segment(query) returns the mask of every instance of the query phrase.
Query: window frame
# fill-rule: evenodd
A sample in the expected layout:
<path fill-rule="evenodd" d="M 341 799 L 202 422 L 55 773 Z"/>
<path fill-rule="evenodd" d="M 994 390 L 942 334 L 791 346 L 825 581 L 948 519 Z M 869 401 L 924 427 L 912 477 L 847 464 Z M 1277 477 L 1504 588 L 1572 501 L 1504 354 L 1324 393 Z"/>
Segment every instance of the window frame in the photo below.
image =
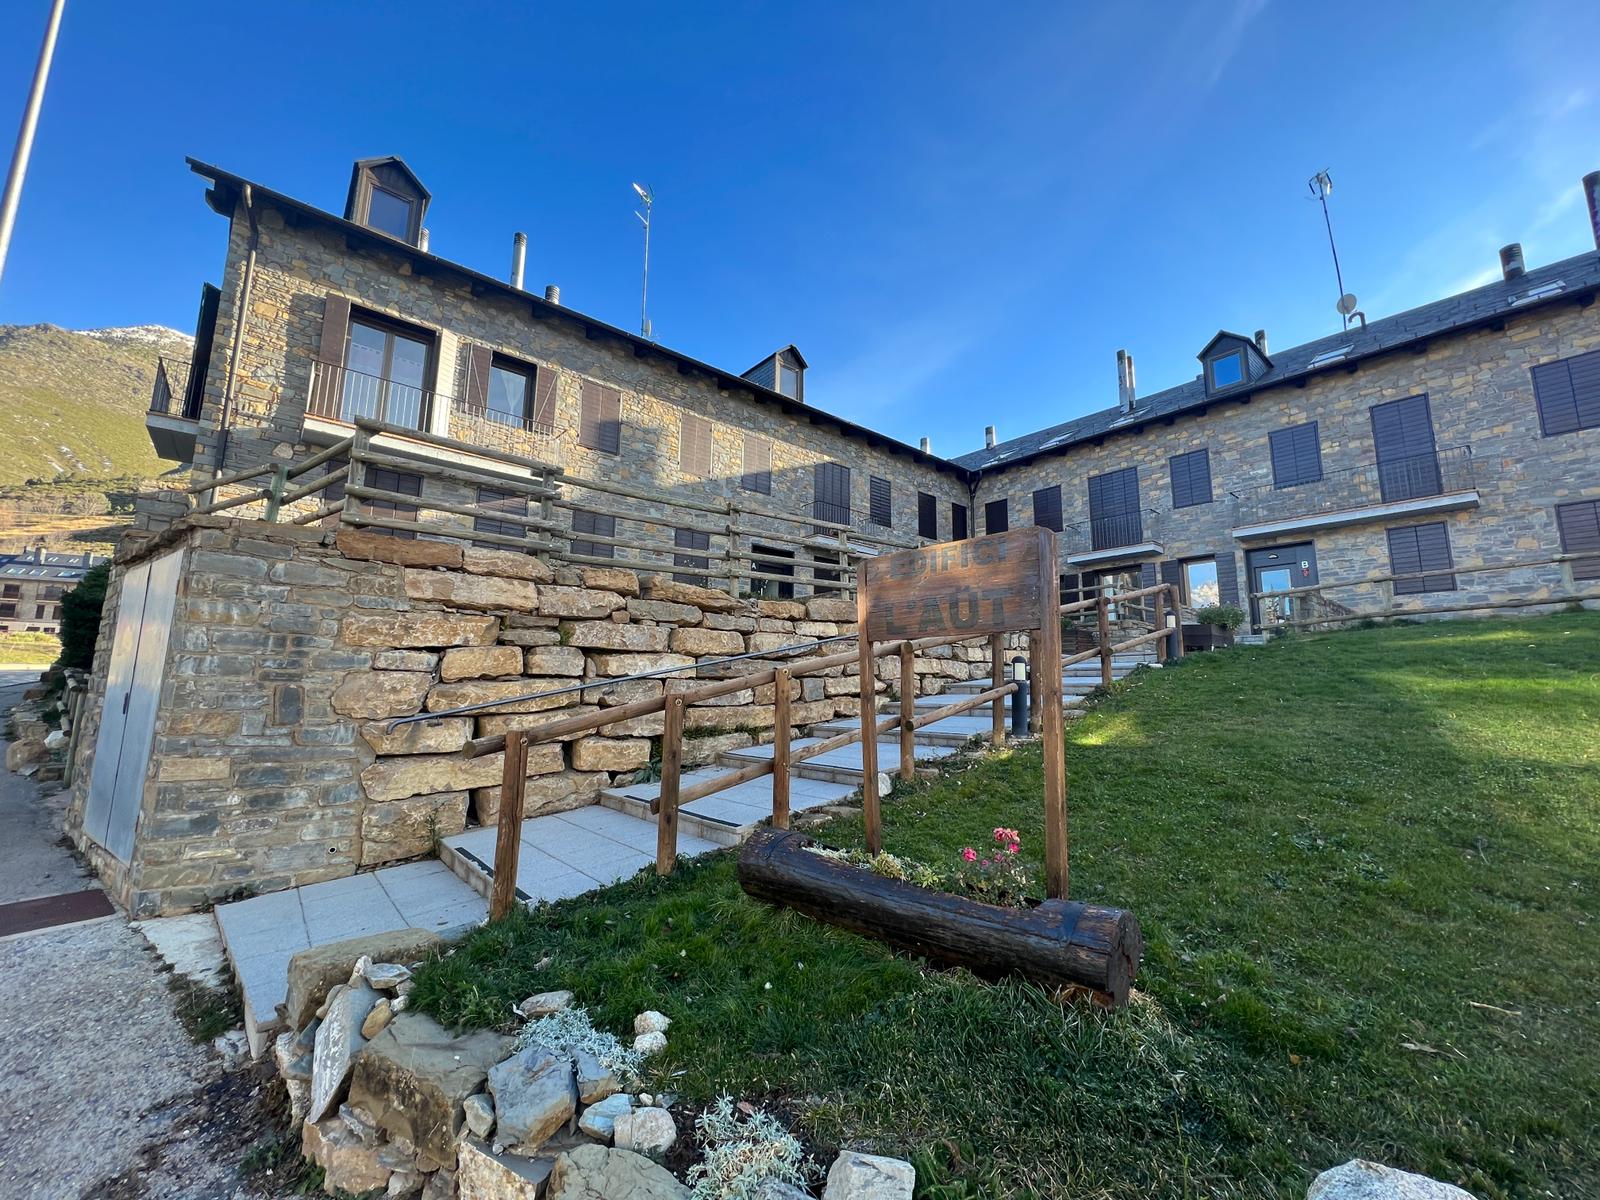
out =
<path fill-rule="evenodd" d="M 1194 598 L 1190 577 L 1190 568 L 1204 564 L 1211 564 L 1213 581 L 1218 597 L 1213 603 L 1221 605 L 1221 576 L 1217 555 L 1201 555 L 1178 560 L 1182 599 L 1185 604 L 1194 608 L 1207 607 L 1196 602 Z"/>
<path fill-rule="evenodd" d="M 364 227 L 401 241 L 410 242 L 414 240 L 417 217 L 417 200 L 403 195 L 373 179 L 368 181 Z M 375 223 L 373 201 L 380 195 L 397 202 L 404 207 L 404 232 L 397 233 Z"/>
<path fill-rule="evenodd" d="M 377 381 L 379 415 L 391 424 L 406 424 L 396 414 L 388 411 L 391 389 L 415 388 L 419 392 L 416 428 L 423 431 L 431 428 L 433 404 L 437 391 L 437 374 L 439 359 L 439 331 L 363 307 L 351 305 L 346 317 L 341 349 L 339 399 L 340 421 L 350 422 L 343 414 L 349 381 L 352 374 Z M 350 354 L 354 339 L 354 330 L 359 326 L 374 330 L 385 335 L 382 364 L 378 375 L 356 370 L 350 366 Z M 396 337 L 424 345 L 424 362 L 420 386 L 393 379 Z"/>
<path fill-rule="evenodd" d="M 950 510 L 951 522 L 951 541 L 967 540 L 972 536 L 971 515 L 971 506 L 957 502 L 951 502 Z"/>
<path fill-rule="evenodd" d="M 995 533 L 1009 531 L 1009 496 L 997 499 L 985 502 L 984 509 L 984 535 Z M 1000 516 L 1000 526 L 997 530 L 994 526 L 993 518 L 997 510 Z"/>
<path fill-rule="evenodd" d="M 1559 437 L 1590 430 L 1600 429 L 1600 350 L 1593 350 L 1530 366 L 1530 384 L 1534 393 L 1536 413 L 1542 437 Z M 1540 392 L 1548 387 L 1559 386 L 1553 379 L 1548 385 L 1540 381 L 1557 375 L 1557 367 L 1561 370 L 1570 399 L 1552 397 L 1547 400 Z M 1570 406 L 1572 424 L 1553 429 L 1547 406 L 1551 408 L 1558 404 Z M 1574 364 L 1582 363 L 1586 380 L 1593 373 L 1593 397 L 1587 391 L 1580 395 L 1577 381 L 1574 377 Z M 1586 411 L 1591 418 L 1586 421 Z"/>
<path fill-rule="evenodd" d="M 1249 378 L 1244 358 L 1245 353 L 1242 347 L 1226 353 L 1214 356 L 1206 360 L 1207 377 L 1209 391 L 1216 392 L 1224 391 L 1248 382 Z M 1227 383 L 1221 383 L 1217 381 L 1216 367 L 1220 364 L 1231 360 L 1237 365 L 1239 377 Z"/>

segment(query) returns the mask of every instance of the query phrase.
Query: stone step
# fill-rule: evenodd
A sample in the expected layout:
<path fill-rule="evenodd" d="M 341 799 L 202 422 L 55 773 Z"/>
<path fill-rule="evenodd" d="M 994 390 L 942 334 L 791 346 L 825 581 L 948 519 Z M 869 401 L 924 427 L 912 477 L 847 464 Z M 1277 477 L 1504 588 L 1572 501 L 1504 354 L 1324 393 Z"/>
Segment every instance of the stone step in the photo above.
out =
<path fill-rule="evenodd" d="M 955 715 L 915 731 L 915 742 L 919 745 L 961 747 L 974 737 L 988 737 L 991 730 L 990 716 L 986 712 L 980 715 L 968 713 Z M 814 727 L 814 732 L 827 736 L 856 731 L 861 727 L 856 718 L 841 718 Z M 897 742 L 898 734 L 886 735 Z"/>
<path fill-rule="evenodd" d="M 856 742 L 794 764 L 795 773 L 807 778 L 825 780 L 859 786 L 863 776 L 861 744 Z M 725 763 L 742 766 L 761 759 L 771 760 L 773 750 L 772 745 L 762 745 L 722 753 L 721 760 Z M 891 774 L 899 768 L 899 742 L 879 740 L 877 747 L 879 773 Z M 954 752 L 954 746 L 919 744 L 914 747 L 914 759 L 918 762 L 938 760 Z M 802 738 L 792 742 L 793 749 L 817 744 L 822 738 Z"/>
<path fill-rule="evenodd" d="M 730 787 L 679 808 L 679 834 L 690 833 L 723 846 L 739 846 L 759 824 L 772 816 L 772 780 L 770 775 Z M 792 813 L 844 801 L 855 789 L 855 784 L 804 777 L 790 772 L 790 808 Z M 600 801 L 607 807 L 653 823 L 648 805 L 659 797 L 661 784 L 657 781 L 603 790 Z M 683 774 L 681 784 L 685 787 L 726 774 L 737 767 L 725 765 L 697 769 Z"/>

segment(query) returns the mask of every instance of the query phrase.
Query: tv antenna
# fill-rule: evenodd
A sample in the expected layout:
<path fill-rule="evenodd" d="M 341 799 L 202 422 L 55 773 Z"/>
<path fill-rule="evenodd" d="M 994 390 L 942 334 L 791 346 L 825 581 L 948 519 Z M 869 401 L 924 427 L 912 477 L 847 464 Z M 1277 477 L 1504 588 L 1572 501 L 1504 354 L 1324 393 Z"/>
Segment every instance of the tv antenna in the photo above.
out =
<path fill-rule="evenodd" d="M 1312 197 L 1320 202 L 1325 221 L 1340 299 L 1335 307 L 1341 316 L 1343 329 L 1348 329 L 1350 317 L 1356 310 L 1358 301 L 1354 295 L 1345 291 L 1328 206 L 1327 198 L 1334 187 L 1330 172 L 1322 169 L 1307 182 Z"/>
<path fill-rule="evenodd" d="M 644 241 L 643 272 L 641 295 L 641 335 L 646 338 L 651 338 L 651 325 L 647 313 L 648 280 L 649 272 L 649 251 L 651 220 L 654 197 L 651 189 L 635 181 L 632 186 L 643 205 L 644 212 L 634 214 L 642 221 Z"/>

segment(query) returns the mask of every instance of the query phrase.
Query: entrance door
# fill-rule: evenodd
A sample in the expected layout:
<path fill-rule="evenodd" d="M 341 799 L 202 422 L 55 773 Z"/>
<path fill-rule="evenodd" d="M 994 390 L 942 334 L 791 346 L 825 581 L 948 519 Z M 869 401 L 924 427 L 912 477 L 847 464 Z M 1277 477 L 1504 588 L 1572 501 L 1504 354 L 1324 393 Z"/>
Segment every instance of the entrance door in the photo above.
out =
<path fill-rule="evenodd" d="M 1116 599 L 1119 595 L 1141 589 L 1142 583 L 1141 568 L 1133 567 L 1099 572 L 1096 576 L 1096 581 L 1108 600 L 1108 620 L 1114 624 L 1128 614 L 1118 610 L 1127 606 L 1119 606 Z"/>
<path fill-rule="evenodd" d="M 1258 593 L 1279 593 L 1316 584 L 1318 580 L 1314 548 L 1311 543 L 1248 551 L 1247 555 L 1251 585 L 1251 619 L 1257 630 L 1298 618 L 1300 598 L 1292 596 L 1272 596 L 1257 600 Z"/>
<path fill-rule="evenodd" d="M 84 819 L 85 833 L 124 863 L 131 853 L 149 759 L 183 551 L 176 550 L 130 569 L 124 578 Z"/>

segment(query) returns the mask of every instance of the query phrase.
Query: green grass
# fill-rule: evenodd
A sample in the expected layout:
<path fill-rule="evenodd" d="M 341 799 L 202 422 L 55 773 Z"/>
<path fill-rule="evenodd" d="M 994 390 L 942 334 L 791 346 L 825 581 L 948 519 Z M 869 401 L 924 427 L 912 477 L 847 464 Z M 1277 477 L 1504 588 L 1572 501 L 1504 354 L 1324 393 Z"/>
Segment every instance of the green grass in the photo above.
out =
<path fill-rule="evenodd" d="M 656 1006 L 675 1018 L 656 1082 L 697 1103 L 723 1090 L 779 1107 L 822 1154 L 847 1141 L 914 1158 L 922 1197 L 1040 1194 L 1098 1197 L 1301 1196 L 1314 1172 L 1358 1155 L 1456 1182 L 1482 1198 L 1600 1195 L 1600 614 L 1348 631 L 1199 657 L 1122 686 L 1067 732 L 1073 895 L 1133 909 L 1148 941 L 1136 1002 L 1116 1014 L 1056 1003 L 1036 988 L 940 971 L 742 896 L 729 855 L 687 866 L 666 882 L 648 876 L 483 930 L 420 975 L 414 1001 L 450 1024 L 504 1024 L 511 1003 L 532 990 L 570 986 L 603 1024 L 622 1032 L 637 1010 Z M 895 797 L 885 808 L 886 848 L 939 866 L 1002 823 L 1023 830 L 1025 855 L 1040 851 L 1040 757 L 1036 746 L 967 763 Z M 859 845 L 859 820 L 828 826 L 826 840 Z"/>
<path fill-rule="evenodd" d="M 60 641 L 53 635 L 36 632 L 31 633 L 24 631 L 0 635 L 0 663 L 6 664 L 47 666 L 54 663 L 60 654 Z"/>

